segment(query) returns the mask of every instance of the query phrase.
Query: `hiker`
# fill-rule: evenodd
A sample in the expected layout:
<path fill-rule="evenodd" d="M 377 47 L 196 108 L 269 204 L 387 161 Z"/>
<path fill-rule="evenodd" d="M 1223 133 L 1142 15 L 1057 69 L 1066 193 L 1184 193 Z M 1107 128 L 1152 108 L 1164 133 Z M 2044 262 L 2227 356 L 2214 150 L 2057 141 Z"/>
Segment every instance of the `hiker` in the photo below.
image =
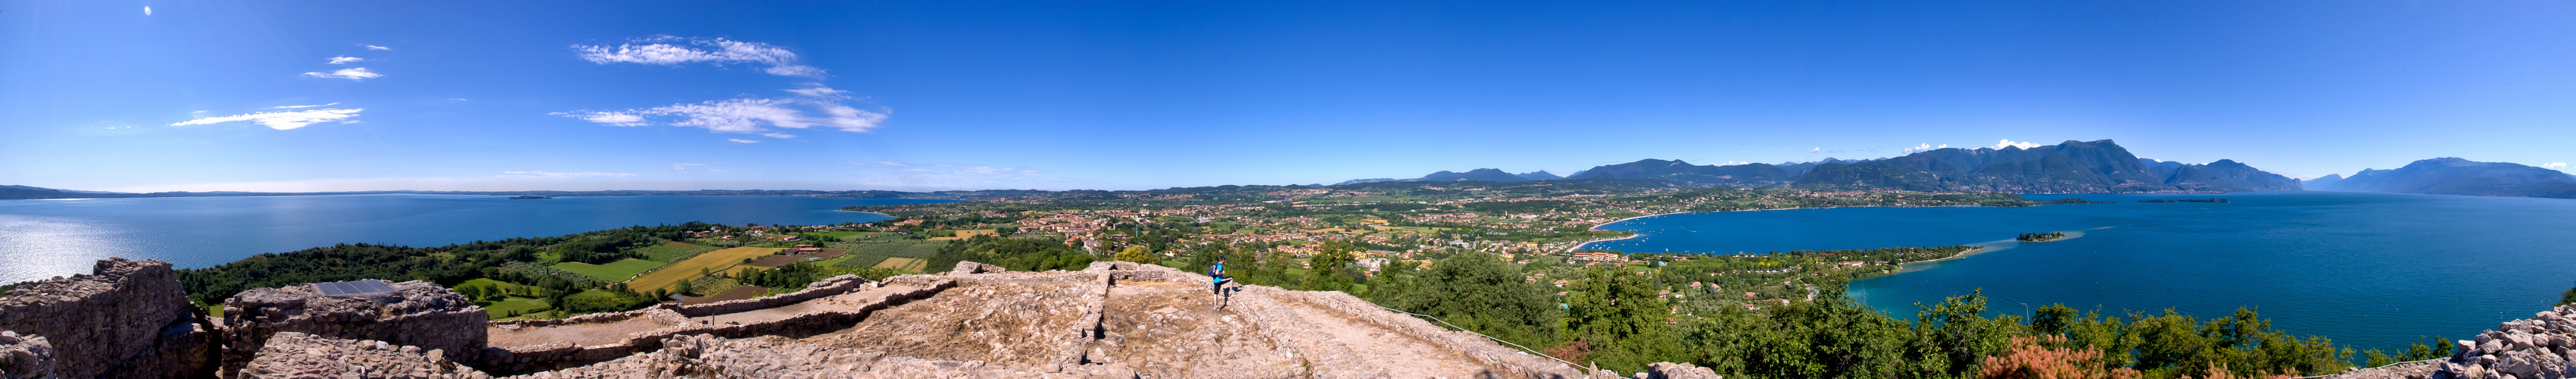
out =
<path fill-rule="evenodd" d="M 1228 297 L 1225 293 L 1224 285 L 1232 279 L 1229 277 L 1225 276 L 1224 265 L 1226 259 L 1220 256 L 1214 265 L 1211 266 L 1208 273 L 1212 280 L 1212 284 L 1211 293 L 1220 300 L 1214 305 L 1214 309 L 1222 309 Z"/>

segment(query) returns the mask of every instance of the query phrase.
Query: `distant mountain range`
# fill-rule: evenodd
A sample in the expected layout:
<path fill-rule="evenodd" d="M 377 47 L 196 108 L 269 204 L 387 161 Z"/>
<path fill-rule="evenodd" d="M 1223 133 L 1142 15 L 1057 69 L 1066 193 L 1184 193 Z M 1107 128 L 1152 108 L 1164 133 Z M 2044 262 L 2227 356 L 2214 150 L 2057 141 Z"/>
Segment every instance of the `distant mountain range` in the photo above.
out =
<path fill-rule="evenodd" d="M 1571 179 L 1654 179 L 1704 185 L 1838 189 L 1876 189 L 1945 192 L 2063 193 L 2300 191 L 2298 180 L 2262 171 L 2228 159 L 2206 164 L 2189 164 L 2138 158 L 2109 139 L 2089 142 L 2069 141 L 2053 146 L 1964 149 L 1946 148 L 1883 159 L 1867 160 L 1826 159 L 1822 161 L 1774 164 L 1694 165 L 1683 161 L 1652 159 L 1596 167 L 1567 176 Z"/>
<path fill-rule="evenodd" d="M 1438 171 L 1419 178 L 1407 179 L 1385 178 L 1357 179 L 1337 183 L 1335 185 L 1378 182 L 1429 182 L 1474 181 L 1509 182 L 1522 181 L 1563 179 L 1565 178 L 1542 170 L 1528 173 L 1514 174 L 1497 169 L 1487 168 L 1481 168 L 1464 172 Z"/>
<path fill-rule="evenodd" d="M 2401 168 L 2386 170 L 2366 169 L 2349 177 L 2333 175 L 2305 181 L 2304 186 L 2310 190 L 2380 192 L 2457 195 L 2576 198 L 2576 177 L 2556 170 L 2511 163 L 2470 161 L 2465 159 L 2445 157 L 2415 161 Z"/>

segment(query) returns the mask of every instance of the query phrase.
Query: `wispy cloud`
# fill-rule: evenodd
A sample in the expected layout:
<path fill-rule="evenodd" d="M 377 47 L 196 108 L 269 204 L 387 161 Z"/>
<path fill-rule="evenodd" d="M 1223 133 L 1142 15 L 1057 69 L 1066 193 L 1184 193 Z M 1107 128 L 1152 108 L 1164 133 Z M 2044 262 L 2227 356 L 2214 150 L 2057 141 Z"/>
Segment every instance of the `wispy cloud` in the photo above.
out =
<path fill-rule="evenodd" d="M 742 143 L 747 144 L 761 142 L 757 140 L 737 139 L 727 139 L 727 141 L 738 143 Z"/>
<path fill-rule="evenodd" d="M 355 80 L 359 80 L 371 78 L 381 77 L 381 74 L 374 73 L 365 68 L 356 68 L 342 69 L 327 73 L 319 72 L 310 72 L 302 74 L 304 76 L 322 78 L 337 78 Z"/>
<path fill-rule="evenodd" d="M 755 134 L 773 138 L 794 138 L 794 135 L 779 132 L 770 128 L 804 129 L 825 128 L 848 132 L 867 132 L 879 126 L 890 114 L 885 110 L 863 110 L 843 103 L 850 100 L 842 91 L 820 86 L 786 90 L 799 96 L 784 98 L 743 98 L 668 105 L 659 107 L 609 111 L 556 112 L 551 114 L 602 124 L 618 126 L 637 126 L 658 123 L 663 125 L 702 128 L 717 133 Z"/>
<path fill-rule="evenodd" d="M 502 175 L 493 176 L 499 178 L 525 178 L 548 179 L 579 178 L 629 178 L 639 176 L 639 174 L 627 173 L 585 172 L 559 172 L 537 171 L 504 171 Z"/>
<path fill-rule="evenodd" d="M 670 165 L 673 170 L 687 172 L 691 167 L 706 166 L 710 164 L 702 163 L 674 163 Z"/>
<path fill-rule="evenodd" d="M 239 121 L 251 121 L 278 130 L 286 130 L 299 128 L 317 123 L 340 121 L 354 124 L 355 120 L 342 121 L 358 116 L 363 109 L 316 109 L 312 110 L 277 112 L 266 112 L 218 117 L 204 117 L 171 124 L 173 126 L 197 125 Z"/>
<path fill-rule="evenodd" d="M 1903 152 L 1906 154 L 1910 154 L 1933 150 L 1950 147 L 1946 144 L 1942 144 L 1937 147 L 1927 143 L 1925 144 L 1920 144 L 1916 147 L 1904 149 Z"/>
<path fill-rule="evenodd" d="M 2543 168 L 2556 169 L 2563 169 L 2568 167 L 2570 164 L 2562 162 L 2558 162 L 2556 163 L 2549 163 L 2542 166 Z"/>
<path fill-rule="evenodd" d="M 327 63 L 330 64 L 346 64 L 352 62 L 366 61 L 364 58 L 343 56 L 338 56 L 329 59 Z"/>
<path fill-rule="evenodd" d="M 554 115 L 571 117 L 594 123 L 616 126 L 639 126 L 648 125 L 641 116 L 629 113 L 613 111 L 585 111 L 581 112 L 562 112 L 550 113 Z"/>
<path fill-rule="evenodd" d="M 386 50 L 392 50 L 392 48 L 387 47 L 383 46 L 371 45 L 359 45 L 369 50 L 375 50 L 379 51 Z"/>
<path fill-rule="evenodd" d="M 2024 149 L 2028 149 L 2038 147 L 2043 145 L 2032 142 L 2018 142 L 2007 139 L 2001 139 L 1998 144 L 1992 147 L 1995 149 L 2002 149 L 2008 147 L 2016 147 Z"/>
<path fill-rule="evenodd" d="M 822 77 L 825 70 L 797 63 L 797 55 L 788 49 L 764 43 L 736 41 L 720 38 L 684 38 L 664 35 L 636 39 L 615 46 L 599 45 L 572 45 L 573 49 L 585 60 L 598 64 L 631 63 L 673 66 L 691 63 L 710 63 L 719 65 L 741 63 L 765 65 L 764 72 L 775 75 L 805 77 Z"/>
<path fill-rule="evenodd" d="M 270 107 L 265 109 L 289 109 L 310 108 L 327 106 L 340 104 L 336 102 L 318 105 L 306 105 L 284 106 Z"/>
<path fill-rule="evenodd" d="M 1820 146 L 1811 150 L 1810 153 L 1840 153 L 1840 150 L 1830 150 L 1822 149 Z"/>

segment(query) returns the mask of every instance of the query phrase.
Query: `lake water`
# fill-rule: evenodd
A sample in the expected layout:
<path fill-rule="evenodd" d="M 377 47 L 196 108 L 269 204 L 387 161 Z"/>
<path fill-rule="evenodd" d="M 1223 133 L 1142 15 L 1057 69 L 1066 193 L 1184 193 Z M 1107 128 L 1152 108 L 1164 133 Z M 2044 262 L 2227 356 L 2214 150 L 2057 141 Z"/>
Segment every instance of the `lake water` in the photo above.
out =
<path fill-rule="evenodd" d="M 2119 203 L 2030 207 L 1848 208 L 1663 215 L 1614 223 L 1603 228 L 1641 232 L 1639 238 L 1595 243 L 1587 247 L 1635 252 L 1747 252 L 1992 243 L 2005 248 L 1954 260 L 1917 265 L 1905 273 L 1855 281 L 1849 292 L 1873 307 L 1910 321 L 1920 304 L 1982 289 L 1993 314 L 2024 314 L 2027 306 L 2058 304 L 2113 313 L 2173 309 L 2204 318 L 2224 316 L 2241 306 L 2255 307 L 2278 328 L 2300 335 L 2322 335 L 2359 348 L 2390 348 L 2435 335 L 2457 339 L 2549 308 L 2576 280 L 2576 200 L 2334 192 L 2279 192 L 2214 195 L 2136 194 L 2033 195 L 2033 200 L 2071 197 Z M 2008 241 L 2021 232 L 2082 231 L 2082 237 L 2038 244 Z M 2224 197 L 2232 203 L 2137 203 L 2142 199 Z"/>
<path fill-rule="evenodd" d="M 947 200 L 821 198 L 784 196 L 616 196 L 510 200 L 503 196 L 388 194 L 362 195 L 154 198 L 56 200 L 0 200 L 0 284 L 89 272 L 97 259 L 114 256 L 168 261 L 180 268 L 204 267 L 236 261 L 260 253 L 284 252 L 343 243 L 364 243 L 429 246 L 518 237 L 554 236 L 639 225 L 679 224 L 694 221 L 738 225 L 747 223 L 804 225 L 875 221 L 890 218 L 880 214 L 837 211 L 844 206 L 943 202 Z"/>

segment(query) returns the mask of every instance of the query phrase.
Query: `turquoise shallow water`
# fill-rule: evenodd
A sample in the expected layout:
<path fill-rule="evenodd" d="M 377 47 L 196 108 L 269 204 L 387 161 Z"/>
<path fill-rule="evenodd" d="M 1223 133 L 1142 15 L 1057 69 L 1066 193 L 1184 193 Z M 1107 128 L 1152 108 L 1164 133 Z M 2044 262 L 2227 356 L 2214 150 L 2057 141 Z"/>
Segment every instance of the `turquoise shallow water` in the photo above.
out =
<path fill-rule="evenodd" d="M 940 202 L 945 200 L 819 198 L 779 196 L 648 196 L 566 197 L 538 200 L 510 200 L 500 196 L 390 194 L 364 195 L 100 199 L 68 200 L 0 200 L 0 284 L 88 272 L 95 260 L 112 256 L 169 261 L 181 268 L 204 267 L 238 260 L 260 253 L 282 252 L 343 243 L 368 243 L 428 246 L 519 237 L 551 236 L 639 225 L 678 224 L 693 221 L 729 224 L 820 224 L 885 220 L 885 215 L 836 211 L 844 206 Z"/>
<path fill-rule="evenodd" d="M 2212 195 L 2132 194 L 2030 195 L 2035 199 L 2070 197 L 2119 203 L 2011 208 L 1850 208 L 1664 215 L 1614 223 L 1603 228 L 1640 232 L 1642 237 L 1587 246 L 1636 252 L 1747 252 L 1982 243 L 2009 239 L 2023 232 L 2084 231 L 2083 237 L 2046 243 L 2000 242 L 2013 247 L 1954 260 L 1920 265 L 1910 272 L 1855 281 L 1850 292 L 1871 306 L 1911 320 L 1917 304 L 1982 289 L 1994 314 L 2024 314 L 2026 306 L 2059 304 L 2114 313 L 2172 308 L 2201 317 L 2224 316 L 2240 306 L 2254 306 L 2280 328 L 2300 335 L 2322 335 L 2362 348 L 2399 346 L 2425 336 L 2461 337 L 2546 309 L 2576 281 L 2576 200 L 2332 192 L 2283 192 Z M 2136 203 L 2141 199 L 2227 197 L 2232 203 Z"/>

